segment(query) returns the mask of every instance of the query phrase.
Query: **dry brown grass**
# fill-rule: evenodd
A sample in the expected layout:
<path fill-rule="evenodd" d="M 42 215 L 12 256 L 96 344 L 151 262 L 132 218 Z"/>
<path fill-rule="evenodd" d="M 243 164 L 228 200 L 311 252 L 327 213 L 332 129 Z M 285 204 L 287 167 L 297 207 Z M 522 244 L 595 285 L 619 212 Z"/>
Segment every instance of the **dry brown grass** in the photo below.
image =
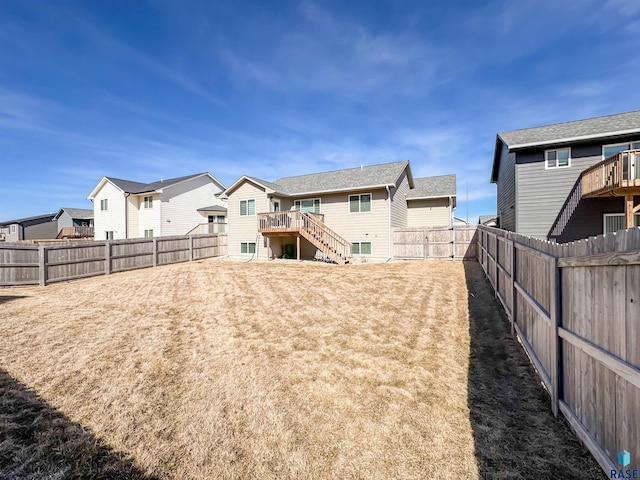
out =
<path fill-rule="evenodd" d="M 519 356 L 516 367 L 529 375 L 526 388 L 534 392 L 534 407 L 523 397 L 529 421 L 546 443 L 528 450 L 531 455 L 554 457 L 553 468 L 530 473 L 514 467 L 494 469 L 476 446 L 485 424 L 473 404 L 488 405 L 485 415 L 501 415 L 493 410 L 477 382 L 491 381 L 493 366 L 481 371 L 469 364 L 479 361 L 470 338 L 469 281 L 480 281 L 480 267 L 459 262 L 436 262 L 338 267 L 294 263 L 244 264 L 211 260 L 137 271 L 39 288 L 1 290 L 4 300 L 0 313 L 0 366 L 71 421 L 88 428 L 100 442 L 127 456 L 142 472 L 163 478 L 480 478 L 544 478 L 544 472 L 573 473 L 576 466 L 552 453 L 559 444 L 575 442 L 562 452 L 587 460 L 587 471 L 594 475 L 593 463 L 564 427 L 552 418 L 528 365 Z M 502 362 L 520 354 L 512 345 Z M 482 301 L 495 303 L 489 291 L 482 291 Z M 4 442 L 0 417 L 0 460 Z M 26 297 L 6 302 L 13 295 Z M 495 322 L 504 322 L 496 312 Z"/>

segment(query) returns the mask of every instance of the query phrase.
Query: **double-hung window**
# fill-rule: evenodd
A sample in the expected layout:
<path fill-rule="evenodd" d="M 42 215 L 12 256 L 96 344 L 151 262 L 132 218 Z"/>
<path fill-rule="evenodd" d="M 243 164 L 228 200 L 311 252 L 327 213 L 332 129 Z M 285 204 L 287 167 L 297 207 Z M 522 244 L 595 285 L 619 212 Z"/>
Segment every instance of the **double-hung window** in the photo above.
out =
<path fill-rule="evenodd" d="M 105 239 L 108 240 L 113 240 L 114 238 L 114 231 L 105 231 Z"/>
<path fill-rule="evenodd" d="M 371 194 L 361 194 L 357 195 L 349 195 L 349 213 L 366 213 L 371 212 Z"/>
<path fill-rule="evenodd" d="M 255 216 L 255 199 L 251 199 L 247 200 L 241 200 L 240 203 L 240 216 Z"/>
<path fill-rule="evenodd" d="M 147 209 L 153 208 L 153 197 L 151 196 L 145 196 L 144 199 L 144 208 Z"/>
<path fill-rule="evenodd" d="M 570 148 L 564 149 L 547 150 L 545 153 L 545 169 L 553 169 L 557 168 L 570 167 Z"/>
<path fill-rule="evenodd" d="M 144 237 L 147 238 L 153 238 L 153 229 L 145 229 L 144 232 Z"/>
<path fill-rule="evenodd" d="M 320 213 L 320 201 L 319 197 L 314 199 L 295 200 L 294 205 L 294 209 L 302 212 L 303 213 Z"/>
<path fill-rule="evenodd" d="M 108 209 L 108 199 L 103 199 L 101 200 L 100 201 L 100 210 L 103 211 L 107 211 Z"/>

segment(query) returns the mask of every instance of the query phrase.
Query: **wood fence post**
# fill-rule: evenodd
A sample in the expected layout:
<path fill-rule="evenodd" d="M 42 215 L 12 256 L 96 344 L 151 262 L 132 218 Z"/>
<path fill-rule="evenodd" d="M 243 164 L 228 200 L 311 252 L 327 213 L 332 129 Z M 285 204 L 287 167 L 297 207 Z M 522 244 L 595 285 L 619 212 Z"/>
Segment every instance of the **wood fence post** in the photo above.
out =
<path fill-rule="evenodd" d="M 109 275 L 111 272 L 111 242 L 107 240 L 106 242 L 105 240 L 105 275 Z"/>
<path fill-rule="evenodd" d="M 157 238 L 153 238 L 152 243 L 152 263 L 153 267 L 157 267 L 158 259 L 158 251 Z"/>
<path fill-rule="evenodd" d="M 555 417 L 557 418 L 559 409 L 559 400 L 561 399 L 562 377 L 562 356 L 560 339 L 558 330 L 561 322 L 562 309 L 561 292 L 561 271 L 558 262 L 558 258 L 552 258 L 550 261 L 551 268 L 550 283 L 550 312 L 552 333 L 551 346 L 551 358 L 550 371 L 552 410 Z"/>
<path fill-rule="evenodd" d="M 47 282 L 47 261 L 46 263 L 47 258 L 46 247 L 43 245 L 39 245 L 38 251 L 39 261 L 39 286 L 46 286 Z"/>
<path fill-rule="evenodd" d="M 510 283 L 512 295 L 511 330 L 511 334 L 514 335 L 515 333 L 515 325 L 517 321 L 517 295 L 518 293 L 516 288 L 517 278 L 517 249 L 515 245 L 515 241 L 511 239 L 511 255 L 512 259 L 511 270 L 511 278 Z"/>
<path fill-rule="evenodd" d="M 188 238 L 189 238 L 189 261 L 192 261 L 193 259 L 193 248 L 194 244 L 193 237 L 191 234 Z"/>
<path fill-rule="evenodd" d="M 499 270 L 498 266 L 499 260 L 499 242 L 497 234 L 494 238 L 495 240 L 494 244 L 495 246 L 494 265 L 495 263 L 494 276 L 494 297 L 498 299 L 499 282 L 498 278 L 499 274 Z"/>

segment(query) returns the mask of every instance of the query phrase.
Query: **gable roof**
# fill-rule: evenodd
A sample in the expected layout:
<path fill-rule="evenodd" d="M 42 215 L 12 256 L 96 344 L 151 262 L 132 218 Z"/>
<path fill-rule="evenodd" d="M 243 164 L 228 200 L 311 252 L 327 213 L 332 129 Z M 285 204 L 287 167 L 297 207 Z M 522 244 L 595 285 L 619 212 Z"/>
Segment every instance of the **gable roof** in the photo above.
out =
<path fill-rule="evenodd" d="M 225 212 L 227 211 L 227 208 L 223 206 L 218 205 L 214 205 L 214 206 L 205 207 L 201 208 L 198 208 L 197 211 L 206 212 L 210 211 Z"/>
<path fill-rule="evenodd" d="M 481 224 L 485 224 L 491 222 L 491 221 L 496 222 L 497 222 L 497 215 L 480 215 L 479 218 L 478 223 Z"/>
<path fill-rule="evenodd" d="M 208 172 L 195 174 L 147 183 L 138 182 L 112 177 L 104 177 L 98 184 L 91 193 L 88 198 L 93 199 L 99 190 L 107 181 L 111 183 L 124 193 L 135 194 L 149 193 L 178 184 L 179 183 L 199 177 L 204 176 L 208 176 L 218 185 L 223 189 L 226 187 Z"/>
<path fill-rule="evenodd" d="M 413 179 L 408 161 L 395 162 L 310 174 L 281 178 L 273 182 L 269 182 L 248 176 L 243 176 L 224 192 L 226 196 L 236 189 L 244 181 L 249 181 L 263 187 L 271 193 L 276 193 L 286 196 L 299 196 L 333 192 L 359 190 L 370 188 L 382 188 L 395 185 L 402 174 L 406 170 L 409 183 L 413 188 Z"/>
<path fill-rule="evenodd" d="M 94 214 L 93 210 L 89 209 L 72 208 L 62 207 L 55 216 L 54 219 L 55 220 L 59 219 L 61 215 L 65 212 L 73 219 L 94 219 Z"/>
<path fill-rule="evenodd" d="M 412 200 L 430 198 L 439 198 L 443 197 L 456 196 L 456 176 L 454 173 L 449 175 L 415 178 L 414 181 L 414 188 L 410 190 L 407 196 L 407 200 Z"/>
<path fill-rule="evenodd" d="M 497 133 L 492 170 L 491 181 L 495 183 L 497 179 L 501 150 L 504 143 L 511 151 L 532 147 L 541 147 L 585 140 L 614 137 L 636 133 L 640 133 L 640 110 L 623 113 L 529 128 Z"/>
<path fill-rule="evenodd" d="M 624 113 L 555 124 L 500 133 L 498 135 L 510 149 L 515 149 L 536 146 L 542 146 L 552 144 L 597 138 L 603 138 L 640 132 L 640 110 Z"/>
<path fill-rule="evenodd" d="M 44 223 L 44 222 L 53 220 L 55 214 L 53 213 L 46 214 L 40 215 L 18 219 L 8 221 L 0 222 L 0 226 L 4 226 L 14 224 L 20 224 L 29 222 L 34 221 L 43 220 L 39 223 Z"/>

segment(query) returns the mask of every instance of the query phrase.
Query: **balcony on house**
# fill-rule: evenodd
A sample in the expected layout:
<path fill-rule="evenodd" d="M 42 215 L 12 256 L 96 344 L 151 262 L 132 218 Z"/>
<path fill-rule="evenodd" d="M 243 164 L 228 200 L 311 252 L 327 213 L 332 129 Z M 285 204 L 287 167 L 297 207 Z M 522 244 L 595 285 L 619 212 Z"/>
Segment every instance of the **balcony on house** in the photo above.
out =
<path fill-rule="evenodd" d="M 275 235 L 287 235 L 298 234 L 304 226 L 303 213 L 298 210 L 293 210 L 289 211 L 285 211 L 271 212 L 258 214 L 258 232 Z M 310 212 L 307 214 L 324 223 L 324 215 Z"/>
<path fill-rule="evenodd" d="M 609 196 L 627 196 L 640 195 L 640 150 L 628 150 L 613 155 L 583 171 L 581 177 L 582 197 L 587 198 Z"/>
<path fill-rule="evenodd" d="M 94 228 L 86 226 L 74 226 L 72 227 L 63 227 L 59 232 L 57 236 L 58 239 L 64 239 L 83 238 L 88 239 L 94 237 Z"/>

